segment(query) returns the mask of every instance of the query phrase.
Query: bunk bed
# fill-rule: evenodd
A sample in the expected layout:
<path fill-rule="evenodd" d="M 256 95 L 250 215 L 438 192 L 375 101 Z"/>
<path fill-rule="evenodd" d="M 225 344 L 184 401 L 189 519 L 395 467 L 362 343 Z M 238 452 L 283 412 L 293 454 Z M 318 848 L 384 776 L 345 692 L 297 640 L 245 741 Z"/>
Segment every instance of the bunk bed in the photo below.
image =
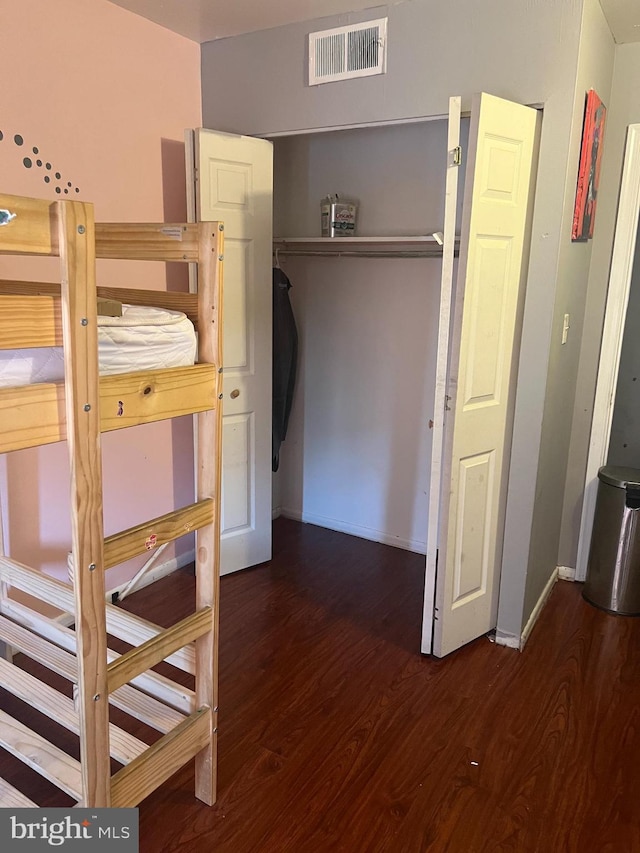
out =
<path fill-rule="evenodd" d="M 9 649 L 27 655 L 73 684 L 73 699 L 5 659 L 0 659 L 0 686 L 79 736 L 79 762 L 17 719 L 0 710 L 0 746 L 43 775 L 83 807 L 132 807 L 195 757 L 195 795 L 207 804 L 215 802 L 219 569 L 219 502 L 221 467 L 221 319 L 223 224 L 96 224 L 91 204 L 68 200 L 52 202 L 0 194 L 0 254 L 60 256 L 60 284 L 11 281 L 0 282 L 0 349 L 63 346 L 65 380 L 0 388 L 0 453 L 66 440 L 70 460 L 72 536 L 71 550 L 72 584 L 66 584 L 14 561 L 0 548 L 0 639 Z M 196 499 L 194 503 L 104 539 L 103 535 L 100 433 L 188 414 L 195 415 L 197 436 Z M 97 353 L 97 297 L 185 312 L 197 330 L 197 362 L 191 365 L 100 376 Z M 196 536 L 196 604 L 194 613 L 166 630 L 105 602 L 105 569 L 193 531 Z M 95 258 L 172 261 L 198 264 L 198 294 L 96 287 Z M 136 732 L 141 721 L 156 732 L 151 745 L 109 721 L 109 704 L 123 711 Z M 17 589 L 73 615 L 73 629 L 19 600 Z M 0 779 L 0 807 L 33 807 L 29 794 Z M 193 690 L 155 671 L 162 660 L 193 675 Z M 132 646 L 120 655 L 109 649 L 108 634 Z"/>

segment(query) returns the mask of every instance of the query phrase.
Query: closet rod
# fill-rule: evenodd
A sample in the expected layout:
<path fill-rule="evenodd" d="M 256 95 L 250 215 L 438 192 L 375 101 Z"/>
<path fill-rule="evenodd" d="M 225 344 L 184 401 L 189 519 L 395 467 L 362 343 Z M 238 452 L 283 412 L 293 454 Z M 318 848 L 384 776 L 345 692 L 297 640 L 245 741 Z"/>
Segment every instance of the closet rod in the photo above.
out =
<path fill-rule="evenodd" d="M 331 251 L 282 248 L 278 248 L 278 256 L 287 256 L 325 257 L 390 258 L 442 258 L 442 249 L 434 250 L 417 250 L 413 251 L 409 250 L 389 250 L 375 251 L 357 250 Z M 458 255 L 457 249 L 454 255 Z"/>

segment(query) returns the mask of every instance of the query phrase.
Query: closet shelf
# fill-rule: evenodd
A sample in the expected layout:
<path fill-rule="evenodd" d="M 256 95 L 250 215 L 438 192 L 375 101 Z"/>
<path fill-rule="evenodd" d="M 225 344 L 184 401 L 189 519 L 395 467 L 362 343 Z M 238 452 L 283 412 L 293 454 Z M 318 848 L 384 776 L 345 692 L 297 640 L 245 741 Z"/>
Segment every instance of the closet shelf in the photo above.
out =
<path fill-rule="evenodd" d="M 422 236 L 385 236 L 339 238 L 317 237 L 276 237 L 273 241 L 273 248 L 279 255 L 300 256 L 349 257 L 440 257 L 442 253 L 442 236 L 440 232 Z M 456 237 L 456 254 L 460 238 Z"/>

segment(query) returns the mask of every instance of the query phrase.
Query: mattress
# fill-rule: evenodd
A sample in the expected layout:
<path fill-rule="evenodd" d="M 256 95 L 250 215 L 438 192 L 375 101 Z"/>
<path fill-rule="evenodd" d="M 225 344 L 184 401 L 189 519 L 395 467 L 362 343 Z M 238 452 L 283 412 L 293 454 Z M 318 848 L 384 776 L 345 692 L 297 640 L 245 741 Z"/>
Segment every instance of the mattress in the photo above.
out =
<path fill-rule="evenodd" d="M 98 345 L 99 369 L 101 374 L 114 374 L 149 369 L 191 365 L 195 362 L 197 347 L 195 329 L 184 313 L 153 307 L 123 305 L 123 317 L 98 316 Z M 0 387 L 6 387 L 58 381 L 64 379 L 64 364 L 62 347 L 0 350 Z"/>

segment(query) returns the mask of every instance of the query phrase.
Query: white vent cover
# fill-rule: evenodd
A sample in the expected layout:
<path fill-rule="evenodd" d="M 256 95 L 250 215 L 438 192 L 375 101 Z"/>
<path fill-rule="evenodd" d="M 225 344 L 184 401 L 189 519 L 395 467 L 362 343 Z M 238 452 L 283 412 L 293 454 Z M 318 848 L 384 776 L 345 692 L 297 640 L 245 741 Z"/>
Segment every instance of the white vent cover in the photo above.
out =
<path fill-rule="evenodd" d="M 387 18 L 366 22 L 309 34 L 309 85 L 386 73 L 386 48 Z"/>

